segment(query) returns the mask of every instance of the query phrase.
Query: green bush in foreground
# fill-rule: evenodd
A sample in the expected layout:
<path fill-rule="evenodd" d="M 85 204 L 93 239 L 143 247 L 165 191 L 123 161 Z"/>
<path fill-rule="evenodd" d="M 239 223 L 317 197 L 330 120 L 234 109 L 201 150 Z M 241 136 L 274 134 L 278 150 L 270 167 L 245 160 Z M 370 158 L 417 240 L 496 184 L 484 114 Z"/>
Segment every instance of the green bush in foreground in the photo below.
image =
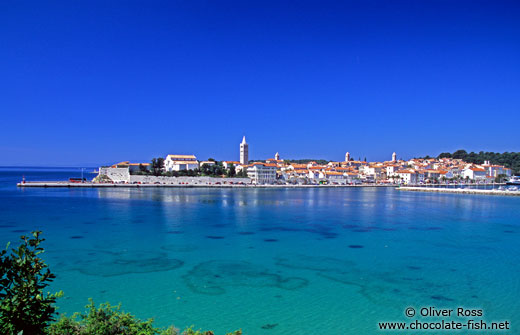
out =
<path fill-rule="evenodd" d="M 154 327 L 152 319 L 144 321 L 138 319 L 129 313 L 121 312 L 121 306 L 112 306 L 108 303 L 101 304 L 97 309 L 92 299 L 90 299 L 90 303 L 86 306 L 87 310 L 86 314 L 76 313 L 71 317 L 62 317 L 57 323 L 51 324 L 48 330 L 48 335 L 181 335 L 179 330 L 172 326 L 166 329 Z M 182 335 L 213 335 L 213 331 L 196 331 L 191 328 L 187 328 Z M 242 331 L 236 331 L 232 333 L 228 333 L 228 335 L 241 335 Z"/>
<path fill-rule="evenodd" d="M 45 251 L 38 245 L 45 240 L 40 237 L 41 231 L 34 231 L 31 238 L 21 236 L 23 243 L 16 249 L 12 249 L 9 255 L 9 243 L 5 250 L 0 251 L 0 334 L 5 335 L 182 335 L 213 335 L 213 331 L 205 331 L 195 330 L 191 327 L 181 333 L 173 326 L 167 329 L 153 327 L 153 320 L 142 321 L 129 313 L 121 312 L 121 306 L 112 306 L 108 303 L 102 304 L 97 309 L 91 298 L 86 313 L 75 313 L 72 317 L 62 316 L 57 322 L 53 323 L 56 312 L 55 301 L 63 292 L 43 294 L 43 291 L 56 276 L 49 271 L 47 264 L 37 256 Z M 226 335 L 241 335 L 243 331 L 239 330 Z"/>
<path fill-rule="evenodd" d="M 46 328 L 54 318 L 56 308 L 53 304 L 62 293 L 44 293 L 43 291 L 56 276 L 49 271 L 47 264 L 38 256 L 45 251 L 38 245 L 45 240 L 40 237 L 41 231 L 34 231 L 31 237 L 21 236 L 22 242 L 20 246 L 9 253 L 9 243 L 5 250 L 0 251 L 0 333 L 8 335 L 21 333 L 35 335 L 44 334 Z"/>

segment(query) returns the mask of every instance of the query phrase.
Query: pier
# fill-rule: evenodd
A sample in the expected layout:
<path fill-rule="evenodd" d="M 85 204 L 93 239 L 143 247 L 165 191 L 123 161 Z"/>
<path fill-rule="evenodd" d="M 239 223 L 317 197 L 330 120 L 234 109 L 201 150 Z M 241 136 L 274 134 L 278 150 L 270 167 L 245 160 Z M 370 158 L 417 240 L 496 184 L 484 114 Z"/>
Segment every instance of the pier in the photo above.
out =
<path fill-rule="evenodd" d="M 395 185 L 364 184 L 354 185 L 322 185 L 318 184 L 302 185 L 297 185 L 285 184 L 281 185 L 275 184 L 223 184 L 187 183 L 182 184 L 172 183 L 166 183 L 162 184 L 150 183 L 135 184 L 123 183 L 94 183 L 88 182 L 82 183 L 78 183 L 63 181 L 37 181 L 33 182 L 23 182 L 17 183 L 17 186 L 23 188 L 105 188 L 185 188 L 334 188 L 357 187 L 395 187 Z"/>
<path fill-rule="evenodd" d="M 444 193 L 461 194 L 471 194 L 490 195 L 513 196 L 520 196 L 520 191 L 499 190 L 493 189 L 482 189 L 460 188 L 452 188 L 430 187 L 413 187 L 404 186 L 395 188 L 400 191 L 430 192 Z"/>

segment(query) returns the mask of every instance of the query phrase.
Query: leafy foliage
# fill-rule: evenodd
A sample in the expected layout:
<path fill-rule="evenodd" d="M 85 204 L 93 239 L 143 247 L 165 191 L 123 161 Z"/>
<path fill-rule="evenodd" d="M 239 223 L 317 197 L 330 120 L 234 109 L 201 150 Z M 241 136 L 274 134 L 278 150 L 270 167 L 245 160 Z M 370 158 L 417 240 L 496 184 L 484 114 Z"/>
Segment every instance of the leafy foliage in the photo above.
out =
<path fill-rule="evenodd" d="M 53 305 L 62 292 L 52 294 L 48 292 L 44 293 L 43 291 L 55 277 L 46 264 L 39 256 L 44 250 L 39 244 L 45 240 L 40 237 L 41 231 L 34 231 L 31 237 L 21 236 L 23 243 L 9 254 L 9 244 L 0 253 L 0 332 L 7 335 L 22 333 L 34 335 L 44 334 L 45 329 L 54 318 L 56 309 Z"/>
<path fill-rule="evenodd" d="M 141 321 L 129 313 L 121 312 L 121 306 L 112 306 L 108 303 L 101 304 L 98 309 L 91 298 L 87 307 L 87 313 L 76 313 L 71 317 L 63 316 L 58 322 L 51 325 L 48 330 L 48 335 L 175 335 L 179 332 L 172 327 L 165 330 L 153 327 L 152 320 Z"/>
<path fill-rule="evenodd" d="M 205 331 L 195 330 L 191 327 L 180 333 L 178 329 L 172 326 L 166 329 L 153 327 L 153 320 L 149 320 L 143 321 L 128 313 L 121 311 L 121 306 L 112 306 L 108 303 L 101 304 L 97 309 L 92 299 L 89 299 L 89 303 L 86 307 L 88 313 L 76 313 L 71 317 L 64 316 L 56 323 L 51 325 L 48 331 L 48 335 L 213 335 L 213 331 Z M 241 329 L 227 335 L 242 335 Z"/>
<path fill-rule="evenodd" d="M 156 176 L 160 176 L 161 175 L 164 168 L 164 158 L 160 157 L 156 158 L 153 158 L 151 161 L 151 170 L 152 174 Z"/>

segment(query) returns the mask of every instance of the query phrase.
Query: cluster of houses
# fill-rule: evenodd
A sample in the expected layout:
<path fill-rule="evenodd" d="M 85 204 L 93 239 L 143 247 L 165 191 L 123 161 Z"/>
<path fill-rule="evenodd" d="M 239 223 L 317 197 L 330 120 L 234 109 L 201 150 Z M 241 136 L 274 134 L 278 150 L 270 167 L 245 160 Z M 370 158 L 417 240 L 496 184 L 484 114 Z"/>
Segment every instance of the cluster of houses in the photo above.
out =
<path fill-rule="evenodd" d="M 491 164 L 487 161 L 480 165 L 467 163 L 459 159 L 450 158 L 398 160 L 395 152 L 391 160 L 382 162 L 370 162 L 353 160 L 347 151 L 344 161 L 332 162 L 325 164 L 319 164 L 315 162 L 300 164 L 293 163 L 280 159 L 280 155 L 276 153 L 274 158 L 268 159 L 262 162 L 249 162 L 249 146 L 244 137 L 240 145 L 240 161 L 222 161 L 224 168 L 228 169 L 234 166 L 236 173 L 245 172 L 253 184 L 352 184 L 375 183 L 410 184 L 445 182 L 450 180 L 457 181 L 492 182 L 499 176 L 511 177 L 511 170 L 503 166 Z M 210 165 L 217 164 L 213 161 L 198 161 L 195 155 L 167 155 L 164 161 L 164 171 L 196 170 L 206 164 Z M 112 166 L 112 168 L 128 168 L 130 173 L 141 170 L 151 168 L 149 163 L 138 163 L 122 162 Z"/>

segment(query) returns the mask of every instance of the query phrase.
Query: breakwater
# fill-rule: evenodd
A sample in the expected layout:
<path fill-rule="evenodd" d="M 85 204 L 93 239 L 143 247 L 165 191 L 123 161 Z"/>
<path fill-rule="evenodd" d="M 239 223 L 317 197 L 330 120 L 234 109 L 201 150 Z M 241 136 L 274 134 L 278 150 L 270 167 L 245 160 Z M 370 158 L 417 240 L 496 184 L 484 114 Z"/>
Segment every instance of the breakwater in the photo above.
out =
<path fill-rule="evenodd" d="M 282 185 L 244 184 L 197 184 L 193 183 L 179 184 L 148 184 L 106 183 L 92 183 L 88 182 L 84 183 L 79 183 L 60 181 L 41 181 L 39 182 L 22 182 L 17 184 L 18 187 L 68 188 L 138 188 L 209 188 L 288 188 L 330 188 L 353 187 L 395 187 L 395 185 L 377 185 L 371 184 L 349 185 L 290 185 L 286 184 Z"/>
<path fill-rule="evenodd" d="M 398 187 L 397 190 L 404 191 L 427 192 L 447 193 L 460 194 L 470 194 L 491 195 L 520 196 L 520 191 L 499 190 L 491 189 L 478 189 L 462 188 L 458 188 L 452 189 L 454 188 L 426 187 Z"/>

